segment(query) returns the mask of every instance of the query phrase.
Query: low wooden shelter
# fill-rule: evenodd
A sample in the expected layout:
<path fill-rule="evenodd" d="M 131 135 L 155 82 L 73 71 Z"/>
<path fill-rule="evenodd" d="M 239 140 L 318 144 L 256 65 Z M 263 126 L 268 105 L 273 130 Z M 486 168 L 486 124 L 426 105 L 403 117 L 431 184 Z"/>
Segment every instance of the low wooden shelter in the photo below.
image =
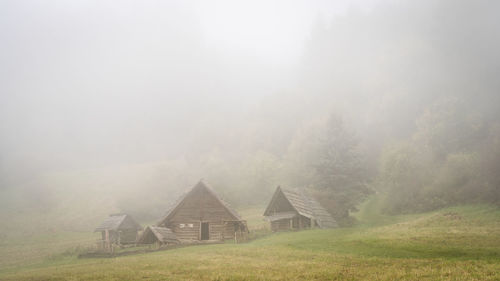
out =
<path fill-rule="evenodd" d="M 147 226 L 143 233 L 139 238 L 137 242 L 139 244 L 159 244 L 160 246 L 167 245 L 178 244 L 180 243 L 175 234 L 171 229 L 163 227 L 153 226 Z"/>
<path fill-rule="evenodd" d="M 321 204 L 311 197 L 298 190 L 284 189 L 278 186 L 273 196 L 264 213 L 264 215 L 268 221 L 270 221 L 272 231 L 300 230 L 301 229 L 316 227 L 323 228 L 332 228 L 337 227 L 336 221 Z"/>
<path fill-rule="evenodd" d="M 159 222 L 157 226 L 164 227 L 171 229 L 181 243 L 190 243 L 200 241 L 221 241 L 229 239 L 236 239 L 244 234 L 248 233 L 246 222 L 242 220 L 238 213 L 219 197 L 212 188 L 202 181 L 200 181 L 194 187 L 181 197 L 169 210 L 164 218 Z"/>
<path fill-rule="evenodd" d="M 130 215 L 124 214 L 111 214 L 108 218 L 101 223 L 95 230 L 94 232 L 101 232 L 102 236 L 102 240 L 106 245 L 115 244 L 121 245 L 132 244 L 136 242 L 139 230 L 142 230 L 142 228 Z"/>

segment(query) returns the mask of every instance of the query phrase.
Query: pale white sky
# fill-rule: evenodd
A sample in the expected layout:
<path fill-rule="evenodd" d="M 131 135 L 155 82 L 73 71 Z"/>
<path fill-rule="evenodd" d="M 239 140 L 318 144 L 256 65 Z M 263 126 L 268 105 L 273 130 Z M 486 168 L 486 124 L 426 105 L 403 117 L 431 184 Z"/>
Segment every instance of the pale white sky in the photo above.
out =
<path fill-rule="evenodd" d="M 252 54 L 279 64 L 294 62 L 302 51 L 304 40 L 307 40 L 313 26 L 316 22 L 321 20 L 327 23 L 336 15 L 341 15 L 352 9 L 367 11 L 383 0 L 335 0 L 331 1 L 325 0 L 284 0 L 268 1 L 264 0 L 244 1 L 219 0 L 211 1 L 205 1 L 199 0 L 191 3 L 199 20 L 205 41 L 208 47 L 235 55 Z"/>
<path fill-rule="evenodd" d="M 83 155 L 90 157 L 89 163 L 98 163 L 101 157 L 120 161 L 120 157 L 134 159 L 163 158 L 182 149 L 199 122 L 212 118 L 226 118 L 247 111 L 266 97 L 294 85 L 293 75 L 313 26 L 321 19 L 327 22 L 334 16 L 354 10 L 365 10 L 384 0 L 327 1 L 287 0 L 268 1 L 192 0 L 188 1 L 54 0 L 0 1 L 0 121 L 0 154 L 13 166 L 47 166 L 47 159 L 66 167 L 65 159 L 84 161 Z"/>

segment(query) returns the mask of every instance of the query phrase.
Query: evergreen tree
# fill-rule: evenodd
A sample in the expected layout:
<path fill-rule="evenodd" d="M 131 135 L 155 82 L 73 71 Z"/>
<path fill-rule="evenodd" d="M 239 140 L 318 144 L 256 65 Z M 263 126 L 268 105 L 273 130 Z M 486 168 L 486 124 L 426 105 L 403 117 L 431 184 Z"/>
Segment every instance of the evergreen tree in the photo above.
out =
<path fill-rule="evenodd" d="M 358 142 L 354 134 L 345 128 L 342 119 L 335 115 L 332 115 L 327 122 L 324 133 L 319 141 L 317 149 L 317 157 L 313 167 L 316 173 L 316 178 L 315 191 L 323 205 L 328 208 L 335 217 L 340 220 L 347 218 L 350 211 L 356 210 L 356 206 L 372 191 L 367 185 L 367 170 L 364 166 L 359 148 Z"/>

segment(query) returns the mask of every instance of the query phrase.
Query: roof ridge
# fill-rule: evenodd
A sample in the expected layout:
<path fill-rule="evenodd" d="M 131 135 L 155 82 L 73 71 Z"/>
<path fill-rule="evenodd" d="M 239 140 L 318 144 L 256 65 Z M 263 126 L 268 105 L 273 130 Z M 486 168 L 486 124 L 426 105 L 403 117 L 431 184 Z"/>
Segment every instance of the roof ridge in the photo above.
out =
<path fill-rule="evenodd" d="M 142 228 L 130 215 L 126 214 L 120 214 L 122 215 L 114 214 L 110 214 L 109 216 L 105 218 L 97 228 L 95 228 L 94 232 L 108 230 L 112 230 L 119 229 L 120 227 L 127 218 L 129 218 L 132 222 L 133 223 L 138 226 L 139 226 L 141 230 Z"/>
<path fill-rule="evenodd" d="M 230 206 L 230 204 L 217 194 L 213 188 L 208 184 L 201 179 L 198 184 L 202 184 L 212 194 L 234 217 L 240 220 L 241 220 L 241 216 Z"/>
<path fill-rule="evenodd" d="M 317 221 L 320 227 L 329 227 L 336 226 L 336 221 L 326 209 L 321 205 L 317 199 L 304 188 L 285 188 L 278 186 L 272 200 L 271 201 L 266 209 L 266 213 L 269 208 L 274 201 L 275 195 L 281 192 L 285 198 L 299 214 L 306 217 L 313 218 Z"/>
<path fill-rule="evenodd" d="M 201 187 L 206 189 L 230 214 L 238 220 L 242 220 L 241 216 L 224 200 L 213 190 L 213 188 L 202 179 L 200 179 L 197 184 L 196 184 L 190 189 L 181 196 L 178 199 L 170 209 L 166 213 L 161 221 L 156 225 L 158 226 L 162 225 L 173 213 L 179 207 L 189 194 L 191 194 L 196 188 Z"/>

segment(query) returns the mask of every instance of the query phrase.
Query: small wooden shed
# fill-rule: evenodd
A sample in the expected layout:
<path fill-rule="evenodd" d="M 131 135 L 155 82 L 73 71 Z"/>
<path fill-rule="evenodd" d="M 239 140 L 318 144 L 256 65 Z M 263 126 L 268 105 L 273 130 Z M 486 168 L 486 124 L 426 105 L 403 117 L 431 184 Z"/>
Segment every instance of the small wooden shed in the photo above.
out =
<path fill-rule="evenodd" d="M 241 237 L 248 232 L 246 222 L 242 220 L 238 213 L 219 197 L 212 188 L 202 181 L 200 181 L 191 189 L 187 193 L 180 197 L 178 201 L 172 205 L 166 215 L 156 226 L 169 228 L 177 237 L 181 243 L 188 243 L 200 241 L 221 241 Z"/>
<path fill-rule="evenodd" d="M 130 215 L 124 214 L 111 214 L 108 218 L 101 223 L 95 230 L 94 232 L 101 232 L 102 236 L 102 240 L 106 245 L 113 244 L 124 245 L 129 244 L 133 244 L 136 242 L 139 230 L 142 230 L 142 228 Z"/>
<path fill-rule="evenodd" d="M 153 226 L 147 226 L 143 233 L 139 238 L 137 244 L 153 244 L 158 243 L 160 246 L 165 245 L 179 244 L 180 243 L 175 234 L 171 229 L 163 227 Z"/>
<path fill-rule="evenodd" d="M 300 230 L 301 229 L 316 227 L 323 228 L 332 228 L 337 227 L 336 221 L 320 203 L 311 197 L 298 190 L 288 189 L 284 189 L 278 186 L 273 196 L 264 213 L 264 215 L 268 221 L 270 221 L 272 231 Z"/>

